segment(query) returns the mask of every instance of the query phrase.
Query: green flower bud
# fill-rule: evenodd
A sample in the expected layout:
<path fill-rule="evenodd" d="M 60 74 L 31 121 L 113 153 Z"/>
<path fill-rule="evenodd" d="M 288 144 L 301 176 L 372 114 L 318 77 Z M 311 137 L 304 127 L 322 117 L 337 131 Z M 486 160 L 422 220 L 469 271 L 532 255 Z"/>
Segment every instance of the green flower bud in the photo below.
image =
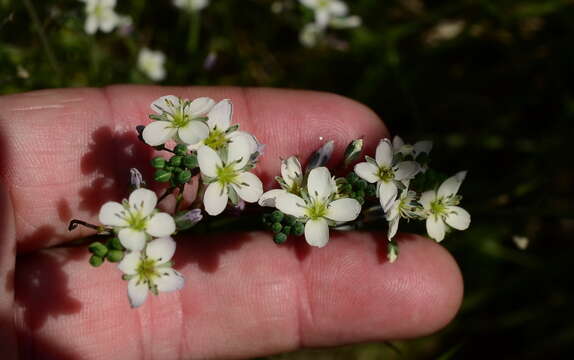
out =
<path fill-rule="evenodd" d="M 367 196 L 372 197 L 376 196 L 376 184 L 369 184 L 367 187 L 365 192 Z"/>
<path fill-rule="evenodd" d="M 296 222 L 292 229 L 292 232 L 291 232 L 293 235 L 300 236 L 304 234 L 304 224 L 300 222 Z"/>
<path fill-rule="evenodd" d="M 278 244 L 280 244 L 284 243 L 287 239 L 287 235 L 283 233 L 277 233 L 274 237 L 274 242 Z"/>
<path fill-rule="evenodd" d="M 198 165 L 197 156 L 194 154 L 190 154 L 192 155 L 185 155 L 183 158 L 182 163 L 185 168 L 192 169 L 198 167 Z"/>
<path fill-rule="evenodd" d="M 172 166 L 177 167 L 181 166 L 182 160 L 183 160 L 183 156 L 178 155 L 174 155 L 176 156 L 171 157 L 169 161 L 169 164 Z"/>
<path fill-rule="evenodd" d="M 287 235 L 291 234 L 292 232 L 292 227 L 287 225 L 283 227 L 283 231 L 282 232 Z"/>
<path fill-rule="evenodd" d="M 176 155 L 185 155 L 188 151 L 188 149 L 186 145 L 182 144 L 178 144 L 173 150 Z"/>
<path fill-rule="evenodd" d="M 359 197 L 361 196 L 355 198 L 362 206 L 364 203 L 364 197 Z"/>
<path fill-rule="evenodd" d="M 291 215 L 287 215 L 284 220 L 284 223 L 289 226 L 293 226 L 296 222 L 296 218 L 295 217 Z"/>
<path fill-rule="evenodd" d="M 106 258 L 107 258 L 108 261 L 114 263 L 119 262 L 123 259 L 124 255 L 124 251 L 118 250 L 110 250 L 107 254 Z"/>
<path fill-rule="evenodd" d="M 344 154 L 344 163 L 345 167 L 347 167 L 359 157 L 362 151 L 363 145 L 363 140 L 361 139 L 356 139 L 351 142 L 347 147 Z"/>
<path fill-rule="evenodd" d="M 272 225 L 271 214 L 267 213 L 264 213 L 261 218 L 263 223 L 264 224 L 269 227 Z"/>
<path fill-rule="evenodd" d="M 185 171 L 181 171 L 176 177 L 177 181 L 181 184 L 184 184 L 188 182 L 191 178 L 191 172 L 188 170 L 183 170 Z"/>
<path fill-rule="evenodd" d="M 359 191 L 356 191 L 356 197 L 359 198 L 364 198 L 365 196 L 365 191 L 361 190 L 357 190 Z"/>
<path fill-rule="evenodd" d="M 276 210 L 272 212 L 271 216 L 271 220 L 274 222 L 279 223 L 283 220 L 284 216 L 284 215 L 281 211 L 277 210 Z"/>
<path fill-rule="evenodd" d="M 99 257 L 104 257 L 108 251 L 108 248 L 103 244 L 99 242 L 94 242 L 88 246 L 88 250 L 93 254 Z"/>
<path fill-rule="evenodd" d="M 172 173 L 168 171 L 161 169 L 157 169 L 154 175 L 154 179 L 159 182 L 166 182 L 170 180 L 172 176 Z"/>
<path fill-rule="evenodd" d="M 281 232 L 281 231 L 283 227 L 280 223 L 276 222 L 271 226 L 271 230 L 275 233 L 277 234 L 277 233 Z"/>
<path fill-rule="evenodd" d="M 119 239 L 120 238 L 115 237 L 113 238 L 112 238 L 108 241 L 107 245 L 110 250 L 124 250 L 124 248 Z"/>
<path fill-rule="evenodd" d="M 152 167 L 157 168 L 155 169 L 160 169 L 164 168 L 166 164 L 166 160 L 162 157 L 159 156 L 152 159 L 151 162 Z"/>
<path fill-rule="evenodd" d="M 347 181 L 351 184 L 353 184 L 360 179 L 353 171 L 346 176 Z"/>
<path fill-rule="evenodd" d="M 176 174 L 176 175 L 181 173 L 183 170 L 181 168 L 177 167 L 175 167 L 172 172 Z"/>
<path fill-rule="evenodd" d="M 96 255 L 92 255 L 89 260 L 90 265 L 91 265 L 94 267 L 98 267 L 103 264 L 104 260 L 102 257 Z"/>
<path fill-rule="evenodd" d="M 364 190 L 366 189 L 368 184 L 365 180 L 361 179 L 359 179 L 355 184 L 356 188 L 360 190 Z"/>

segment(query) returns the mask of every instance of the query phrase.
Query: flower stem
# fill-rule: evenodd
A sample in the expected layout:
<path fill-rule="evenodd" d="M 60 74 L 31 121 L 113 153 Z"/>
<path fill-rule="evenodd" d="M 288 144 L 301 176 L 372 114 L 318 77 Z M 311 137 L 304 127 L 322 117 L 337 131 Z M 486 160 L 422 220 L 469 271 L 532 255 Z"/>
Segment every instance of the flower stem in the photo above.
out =
<path fill-rule="evenodd" d="M 190 54 L 194 54 L 197 49 L 199 41 L 200 30 L 200 16 L 198 11 L 191 12 L 188 37 L 187 49 Z"/>
<path fill-rule="evenodd" d="M 105 235 L 111 234 L 110 230 L 102 226 L 95 225 L 81 220 L 75 219 L 74 219 L 69 222 L 68 230 L 71 231 L 75 229 L 80 225 L 98 231 L 98 234 Z"/>

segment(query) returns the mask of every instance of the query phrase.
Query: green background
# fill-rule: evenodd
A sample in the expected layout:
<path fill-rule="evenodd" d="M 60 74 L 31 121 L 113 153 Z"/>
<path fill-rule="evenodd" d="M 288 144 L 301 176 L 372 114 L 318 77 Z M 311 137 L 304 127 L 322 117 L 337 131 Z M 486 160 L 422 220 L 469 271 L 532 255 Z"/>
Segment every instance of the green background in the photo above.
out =
<path fill-rule="evenodd" d="M 72 0 L 62 1 L 0 0 L 0 93 L 5 94 L 52 87 L 99 86 L 115 83 L 152 83 L 136 69 L 137 53 L 143 45 L 166 53 L 168 78 L 160 84 L 266 86 L 321 90 L 339 93 L 367 104 L 383 118 L 393 134 L 400 133 L 407 142 L 430 138 L 436 143 L 432 153 L 433 165 L 446 170 L 469 169 L 469 175 L 463 187 L 463 205 L 474 216 L 470 231 L 452 234 L 444 243 L 460 263 L 465 279 L 465 299 L 460 313 L 446 329 L 423 339 L 356 345 L 336 349 L 308 350 L 275 356 L 280 359 L 570 359 L 574 353 L 574 327 L 572 259 L 574 224 L 574 173 L 570 140 L 574 134 L 574 2 L 570 0 L 463 0 L 459 1 L 373 0 L 348 1 L 352 13 L 363 17 L 363 27 L 351 30 L 329 31 L 325 43 L 307 50 L 298 41 L 298 30 L 314 16 L 294 2 L 284 1 L 289 7 L 279 15 L 270 12 L 271 0 L 217 0 L 195 17 L 174 8 L 169 1 L 120 1 L 116 12 L 133 17 L 133 32 L 89 35 L 83 31 L 83 4 Z M 438 25 L 450 19 L 464 22 L 461 34 L 449 40 L 431 41 Z M 520 251 L 511 239 L 516 235 L 529 237 L 530 246 Z M 203 66 L 209 53 L 217 59 L 212 67 Z"/>

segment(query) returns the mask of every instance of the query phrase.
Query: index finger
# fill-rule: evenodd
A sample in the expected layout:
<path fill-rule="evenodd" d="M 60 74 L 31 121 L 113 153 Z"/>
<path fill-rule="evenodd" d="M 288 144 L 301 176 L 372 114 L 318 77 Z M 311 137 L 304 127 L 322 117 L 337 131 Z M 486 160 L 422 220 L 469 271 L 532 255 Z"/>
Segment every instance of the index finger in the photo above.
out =
<path fill-rule="evenodd" d="M 226 87 L 179 87 L 113 86 L 102 89 L 72 89 L 46 90 L 0 98 L 0 141 L 3 166 L 0 174 L 10 193 L 13 204 L 19 251 L 27 251 L 50 246 L 88 234 L 82 231 L 67 232 L 67 224 L 72 217 L 97 222 L 97 212 L 102 204 L 111 200 L 118 201 L 127 196 L 129 168 L 136 167 L 151 179 L 149 160 L 151 156 L 150 147 L 137 140 L 135 126 L 148 123 L 149 104 L 159 96 L 171 94 L 187 98 L 206 96 L 219 100 L 225 98 L 232 99 L 234 106 L 234 122 L 253 134 L 266 145 L 265 152 L 257 168 L 266 188 L 270 187 L 273 176 L 279 172 L 280 158 L 296 154 L 304 159 L 327 139 L 335 142 L 334 162 L 340 157 L 345 146 L 351 139 L 363 137 L 367 149 L 374 147 L 376 141 L 387 134 L 385 127 L 375 114 L 363 105 L 337 95 L 316 92 L 268 89 L 249 89 Z"/>

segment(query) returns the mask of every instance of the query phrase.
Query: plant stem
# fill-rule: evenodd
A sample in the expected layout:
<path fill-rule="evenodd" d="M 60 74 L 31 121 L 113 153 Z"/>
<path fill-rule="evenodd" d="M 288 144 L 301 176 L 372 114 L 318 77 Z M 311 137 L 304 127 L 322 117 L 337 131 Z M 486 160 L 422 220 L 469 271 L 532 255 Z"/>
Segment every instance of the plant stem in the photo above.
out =
<path fill-rule="evenodd" d="M 188 40 L 187 47 L 188 53 L 191 55 L 195 53 L 197 49 L 198 45 L 200 32 L 201 28 L 200 23 L 200 16 L 198 11 L 193 11 L 190 15 L 191 20 L 189 26 Z"/>

